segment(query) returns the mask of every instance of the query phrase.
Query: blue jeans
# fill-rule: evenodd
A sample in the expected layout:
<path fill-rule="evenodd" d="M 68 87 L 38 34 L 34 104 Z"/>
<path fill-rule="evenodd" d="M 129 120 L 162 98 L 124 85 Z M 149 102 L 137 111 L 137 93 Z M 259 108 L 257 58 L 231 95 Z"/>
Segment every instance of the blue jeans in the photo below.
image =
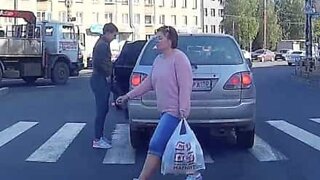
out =
<path fill-rule="evenodd" d="M 180 121 L 180 119 L 167 113 L 163 113 L 157 126 L 151 139 L 150 140 L 148 154 L 151 154 L 157 156 L 161 159 L 164 152 L 167 144 L 173 133 L 178 125 Z"/>
<path fill-rule="evenodd" d="M 96 139 L 100 139 L 103 135 L 104 126 L 105 122 L 106 116 L 109 110 L 109 104 L 110 90 L 111 84 L 107 82 L 106 78 L 104 76 L 97 74 L 93 74 L 90 80 L 90 85 L 95 97 L 96 107 L 95 127 L 95 137 Z"/>

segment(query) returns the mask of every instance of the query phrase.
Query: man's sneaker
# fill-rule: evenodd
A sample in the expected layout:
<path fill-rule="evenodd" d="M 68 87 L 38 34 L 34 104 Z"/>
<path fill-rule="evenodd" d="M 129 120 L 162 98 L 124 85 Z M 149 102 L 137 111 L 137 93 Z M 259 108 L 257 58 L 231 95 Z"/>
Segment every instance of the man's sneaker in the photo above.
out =
<path fill-rule="evenodd" d="M 100 138 L 106 142 L 111 145 L 112 144 L 111 140 L 110 140 L 105 137 L 102 137 Z"/>
<path fill-rule="evenodd" d="M 93 148 L 95 148 L 108 149 L 112 147 L 111 144 L 110 144 L 107 142 L 102 138 L 99 139 L 101 140 L 94 140 L 93 143 Z"/>
<path fill-rule="evenodd" d="M 202 180 L 202 177 L 200 173 L 199 173 L 195 175 L 188 175 L 186 179 L 187 180 Z"/>

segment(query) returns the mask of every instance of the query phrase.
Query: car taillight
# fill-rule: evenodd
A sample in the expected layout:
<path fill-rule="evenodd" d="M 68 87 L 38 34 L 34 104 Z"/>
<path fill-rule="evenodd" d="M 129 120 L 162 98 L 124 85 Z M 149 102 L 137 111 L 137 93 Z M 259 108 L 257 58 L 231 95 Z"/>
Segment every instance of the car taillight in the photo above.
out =
<path fill-rule="evenodd" d="M 252 76 L 250 72 L 240 72 L 242 73 L 237 73 L 231 76 L 227 82 L 224 86 L 224 89 L 229 90 L 247 89 L 251 87 L 252 83 Z"/>
<path fill-rule="evenodd" d="M 133 73 L 131 77 L 131 86 L 135 87 L 140 85 L 142 82 L 147 76 L 145 74 L 137 73 Z"/>

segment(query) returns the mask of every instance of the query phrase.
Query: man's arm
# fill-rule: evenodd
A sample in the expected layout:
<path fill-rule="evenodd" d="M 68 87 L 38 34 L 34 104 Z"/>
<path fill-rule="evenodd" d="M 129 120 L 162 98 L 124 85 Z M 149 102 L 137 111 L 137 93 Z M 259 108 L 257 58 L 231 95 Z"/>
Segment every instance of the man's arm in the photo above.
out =
<path fill-rule="evenodd" d="M 100 42 L 95 48 L 94 54 L 93 54 L 95 59 L 94 59 L 93 63 L 94 67 L 96 67 L 98 71 L 106 73 L 108 77 L 111 76 L 112 72 L 112 66 L 110 50 L 109 46 L 104 43 L 102 43 Z"/>

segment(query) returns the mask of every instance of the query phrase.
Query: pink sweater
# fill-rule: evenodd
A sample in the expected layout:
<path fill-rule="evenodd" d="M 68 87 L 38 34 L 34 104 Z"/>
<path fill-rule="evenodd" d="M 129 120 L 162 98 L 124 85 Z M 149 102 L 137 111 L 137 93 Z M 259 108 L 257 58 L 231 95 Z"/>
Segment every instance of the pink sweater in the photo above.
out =
<path fill-rule="evenodd" d="M 131 98 L 139 97 L 151 90 L 155 90 L 156 95 L 157 99 L 157 105 L 158 109 L 161 113 L 166 112 L 176 117 L 183 117 L 187 118 L 189 116 L 191 103 L 190 104 L 193 81 L 192 74 L 192 70 L 190 62 L 188 58 L 181 50 L 175 49 L 173 53 L 169 57 L 165 58 L 162 54 L 158 55 L 154 62 L 152 71 L 150 75 L 139 86 L 135 88 L 127 94 Z"/>

